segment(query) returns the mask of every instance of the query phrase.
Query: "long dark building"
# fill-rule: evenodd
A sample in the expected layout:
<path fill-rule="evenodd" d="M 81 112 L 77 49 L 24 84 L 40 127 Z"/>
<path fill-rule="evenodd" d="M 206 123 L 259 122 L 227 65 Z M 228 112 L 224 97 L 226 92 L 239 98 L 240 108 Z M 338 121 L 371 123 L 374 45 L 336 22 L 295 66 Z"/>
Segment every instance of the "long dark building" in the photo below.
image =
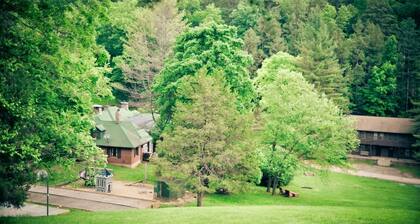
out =
<path fill-rule="evenodd" d="M 411 119 L 405 118 L 383 117 L 367 116 L 352 115 L 356 122 L 356 128 L 358 132 L 360 141 L 360 146 L 358 150 L 353 153 L 365 156 L 375 156 L 401 158 L 413 158 L 412 144 L 416 141 L 412 133 L 412 128 L 415 122 Z"/>

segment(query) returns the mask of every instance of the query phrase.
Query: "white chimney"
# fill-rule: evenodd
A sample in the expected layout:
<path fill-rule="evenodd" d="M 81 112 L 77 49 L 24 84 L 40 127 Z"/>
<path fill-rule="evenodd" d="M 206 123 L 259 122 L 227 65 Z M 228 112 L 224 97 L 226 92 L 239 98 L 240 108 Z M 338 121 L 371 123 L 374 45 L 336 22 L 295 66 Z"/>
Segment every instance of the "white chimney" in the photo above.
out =
<path fill-rule="evenodd" d="M 129 106 L 128 102 L 121 102 L 120 105 L 121 110 L 122 109 L 129 110 Z"/>
<path fill-rule="evenodd" d="M 120 109 L 118 108 L 115 115 L 115 120 L 117 124 L 120 122 Z"/>

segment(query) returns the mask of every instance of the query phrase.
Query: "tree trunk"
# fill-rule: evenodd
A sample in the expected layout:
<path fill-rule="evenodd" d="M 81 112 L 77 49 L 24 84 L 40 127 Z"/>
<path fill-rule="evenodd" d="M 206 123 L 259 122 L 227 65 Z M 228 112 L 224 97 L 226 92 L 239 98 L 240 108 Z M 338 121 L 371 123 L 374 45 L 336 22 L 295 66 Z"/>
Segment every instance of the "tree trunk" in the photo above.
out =
<path fill-rule="evenodd" d="M 202 192 L 197 192 L 197 207 L 202 207 L 203 195 L 205 194 Z"/>
<path fill-rule="evenodd" d="M 273 181 L 272 194 L 272 195 L 276 195 L 275 194 L 277 187 L 278 183 L 278 179 L 276 176 Z"/>
<path fill-rule="evenodd" d="M 272 183 L 272 177 L 271 174 L 268 178 L 267 186 L 266 191 L 266 192 L 270 192 L 270 190 Z"/>

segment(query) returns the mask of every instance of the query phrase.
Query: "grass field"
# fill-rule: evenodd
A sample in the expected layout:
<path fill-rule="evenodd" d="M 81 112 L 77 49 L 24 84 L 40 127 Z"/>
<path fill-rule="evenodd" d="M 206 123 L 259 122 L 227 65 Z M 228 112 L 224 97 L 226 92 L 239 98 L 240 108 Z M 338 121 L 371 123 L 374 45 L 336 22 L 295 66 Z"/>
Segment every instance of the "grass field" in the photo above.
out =
<path fill-rule="evenodd" d="M 153 164 L 147 164 L 147 168 L 145 168 L 145 163 L 141 163 L 143 164 L 139 164 L 136 168 L 130 168 L 124 167 L 108 164 L 107 167 L 111 169 L 114 175 L 114 179 L 124 181 L 131 182 L 136 182 L 141 181 L 149 183 L 153 183 L 156 181 L 156 177 L 154 173 L 155 167 Z M 145 181 L 145 173 L 147 169 L 147 178 Z"/>
<path fill-rule="evenodd" d="M 392 167 L 393 167 L 401 171 L 401 172 L 411 174 L 413 177 L 420 178 L 420 166 L 412 166 L 397 164 L 393 164 Z"/>
<path fill-rule="evenodd" d="M 155 173 L 154 175 L 155 166 L 151 164 L 147 164 L 147 181 L 144 175 L 146 170 L 145 168 L 145 164 L 140 164 L 135 168 L 130 168 L 124 167 L 108 164 L 107 167 L 112 170 L 114 175 L 114 179 L 123 181 L 132 182 L 137 182 L 141 181 L 153 184 L 156 180 Z M 51 186 L 57 186 L 69 183 L 78 179 L 79 179 L 79 172 L 83 170 L 84 166 L 80 164 L 76 163 L 76 164 L 66 167 L 56 166 L 51 169 L 49 182 Z M 39 182 L 39 184 L 45 185 L 45 181 Z"/>
<path fill-rule="evenodd" d="M 206 196 L 203 208 L 189 207 L 152 209 L 112 212 L 95 212 L 73 211 L 69 214 L 51 217 L 31 218 L 16 218 L 0 219 L 0 223 L 64 223 L 187 223 L 259 223 L 382 223 L 393 223 L 416 224 L 420 223 L 420 187 L 361 177 L 351 176 L 344 174 L 329 173 L 325 175 L 307 176 L 298 175 L 288 188 L 300 194 L 298 198 L 286 198 L 278 195 L 272 196 L 264 191 L 264 187 L 252 187 L 247 193 L 228 195 L 221 195 L 211 194 Z"/>
<path fill-rule="evenodd" d="M 75 164 L 67 166 L 56 166 L 52 167 L 49 173 L 49 184 L 52 186 L 57 186 L 67 184 L 76 180 L 79 178 L 79 172 L 85 168 L 80 164 L 76 163 Z M 44 185 L 47 183 L 44 181 L 40 181 L 39 184 Z"/>

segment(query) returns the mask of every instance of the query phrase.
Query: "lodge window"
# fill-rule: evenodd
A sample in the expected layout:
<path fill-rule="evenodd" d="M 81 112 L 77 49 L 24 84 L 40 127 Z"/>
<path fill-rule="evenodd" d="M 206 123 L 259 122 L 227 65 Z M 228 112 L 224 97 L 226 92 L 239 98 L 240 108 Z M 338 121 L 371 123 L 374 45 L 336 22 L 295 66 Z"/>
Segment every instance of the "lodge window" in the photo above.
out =
<path fill-rule="evenodd" d="M 365 138 L 368 139 L 373 139 L 374 137 L 374 133 L 370 132 L 365 132 Z"/>
<path fill-rule="evenodd" d="M 135 150 L 135 155 L 138 156 L 139 155 L 139 151 L 140 147 L 139 147 L 135 148 L 134 152 Z"/>
<path fill-rule="evenodd" d="M 117 148 L 109 148 L 108 147 L 107 152 L 108 157 L 117 157 L 119 160 L 121 157 L 121 149 Z"/>

